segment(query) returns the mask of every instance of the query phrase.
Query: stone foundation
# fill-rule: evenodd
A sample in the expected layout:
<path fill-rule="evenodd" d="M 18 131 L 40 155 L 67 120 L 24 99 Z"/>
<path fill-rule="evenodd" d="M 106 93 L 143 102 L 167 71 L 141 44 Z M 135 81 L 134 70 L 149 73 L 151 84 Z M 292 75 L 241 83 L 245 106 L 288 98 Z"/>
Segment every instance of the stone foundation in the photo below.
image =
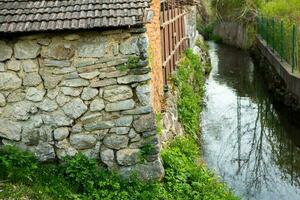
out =
<path fill-rule="evenodd" d="M 165 99 L 164 112 L 163 112 L 161 117 L 162 123 L 162 129 L 160 137 L 160 140 L 162 147 L 166 147 L 170 141 L 174 140 L 176 136 L 182 136 L 184 135 L 184 131 L 182 126 L 180 122 L 179 123 L 177 104 L 177 98 L 178 98 L 176 90 L 174 86 L 170 83 L 169 84 L 171 88 L 165 95 Z"/>
<path fill-rule="evenodd" d="M 148 41 L 143 29 L 131 29 L 126 31 L 120 30 L 101 32 L 90 32 L 58 33 L 14 37 L 10 40 L 0 39 L 0 144 L 5 145 L 11 144 L 32 152 L 42 161 L 61 159 L 66 156 L 72 156 L 80 152 L 91 158 L 99 159 L 111 169 L 116 169 L 124 176 L 129 176 L 132 171 L 136 171 L 144 178 L 161 178 L 164 172 L 159 156 L 160 151 L 154 116 L 150 100 L 150 69 L 147 56 L 148 46 Z M 143 148 L 150 145 L 153 147 L 154 151 L 148 152 L 146 156 Z"/>
<path fill-rule="evenodd" d="M 281 62 L 279 58 L 268 53 L 262 49 L 266 50 L 269 48 L 262 48 L 262 44 L 258 39 L 256 46 L 252 50 L 252 57 L 254 58 L 255 64 L 260 71 L 266 83 L 267 88 L 270 92 L 271 97 L 272 95 L 274 103 L 282 104 L 292 109 L 293 111 L 300 112 L 300 104 L 299 91 L 300 86 L 299 83 L 300 77 L 296 75 L 291 73 L 290 66 L 287 66 L 287 63 Z M 272 60 L 272 62 L 269 61 Z"/>

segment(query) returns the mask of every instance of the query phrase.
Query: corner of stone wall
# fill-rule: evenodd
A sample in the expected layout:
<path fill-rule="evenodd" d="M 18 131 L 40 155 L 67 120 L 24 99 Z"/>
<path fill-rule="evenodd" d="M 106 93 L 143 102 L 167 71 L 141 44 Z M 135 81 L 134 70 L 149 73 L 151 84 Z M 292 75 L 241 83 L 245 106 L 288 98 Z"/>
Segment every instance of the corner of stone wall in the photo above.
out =
<path fill-rule="evenodd" d="M 177 136 L 182 136 L 184 135 L 184 131 L 183 127 L 180 122 L 179 119 L 177 106 L 178 94 L 175 86 L 170 82 L 169 85 L 170 89 L 168 91 L 165 95 L 163 112 L 161 113 L 161 117 L 162 129 L 160 137 L 159 135 L 161 145 L 163 149 L 164 148 L 167 147 L 170 141 L 174 140 Z"/>
<path fill-rule="evenodd" d="M 0 145 L 15 145 L 25 150 L 33 152 L 41 161 L 60 159 L 80 153 L 103 162 L 110 169 L 119 171 L 123 177 L 128 177 L 134 172 L 144 179 L 159 179 L 163 177 L 164 171 L 160 157 L 160 147 L 155 122 L 155 116 L 149 94 L 154 90 L 151 86 L 155 78 L 149 67 L 147 51 L 148 44 L 144 28 L 139 29 L 119 30 L 100 32 L 92 31 L 57 33 L 31 35 L 20 37 L 16 36 L 10 41 L 0 38 Z"/>

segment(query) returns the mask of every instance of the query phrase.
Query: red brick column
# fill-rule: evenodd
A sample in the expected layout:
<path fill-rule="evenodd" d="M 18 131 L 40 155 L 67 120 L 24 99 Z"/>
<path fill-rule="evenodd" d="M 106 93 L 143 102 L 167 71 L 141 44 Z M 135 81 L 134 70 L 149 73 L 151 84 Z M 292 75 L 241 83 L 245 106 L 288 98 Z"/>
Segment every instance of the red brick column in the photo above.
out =
<path fill-rule="evenodd" d="M 147 24 L 146 26 L 147 30 L 147 34 L 149 41 L 149 52 L 148 50 L 150 64 L 152 71 L 151 90 L 151 101 L 153 108 L 156 113 L 161 111 L 161 103 L 163 96 L 163 85 L 162 62 L 162 57 L 161 52 L 162 54 L 161 45 L 160 20 L 160 0 L 152 0 L 151 4 L 151 8 L 154 12 L 154 16 L 151 23 Z"/>

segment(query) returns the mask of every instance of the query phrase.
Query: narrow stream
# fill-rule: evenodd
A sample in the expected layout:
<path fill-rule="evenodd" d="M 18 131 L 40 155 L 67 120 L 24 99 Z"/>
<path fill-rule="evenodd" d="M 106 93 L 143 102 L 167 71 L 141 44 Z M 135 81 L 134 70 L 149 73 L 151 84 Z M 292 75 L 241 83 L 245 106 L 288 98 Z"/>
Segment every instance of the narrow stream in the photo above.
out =
<path fill-rule="evenodd" d="M 202 119 L 204 147 L 204 157 L 209 167 L 215 171 L 242 199 L 273 200 L 300 200 L 300 117 L 296 114 L 294 114 L 281 106 L 274 105 L 271 97 L 268 93 L 264 82 L 259 73 L 254 66 L 252 59 L 247 52 L 230 47 L 209 42 L 210 52 L 213 69 L 206 83 L 206 104 L 203 114 Z"/>

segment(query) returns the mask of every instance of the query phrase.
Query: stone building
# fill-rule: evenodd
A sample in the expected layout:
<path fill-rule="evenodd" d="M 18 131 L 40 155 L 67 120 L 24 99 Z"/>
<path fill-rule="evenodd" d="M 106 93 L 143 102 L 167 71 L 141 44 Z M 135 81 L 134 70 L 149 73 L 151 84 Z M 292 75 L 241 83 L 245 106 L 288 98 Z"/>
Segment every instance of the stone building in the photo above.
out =
<path fill-rule="evenodd" d="M 137 171 L 144 179 L 161 178 L 164 172 L 159 154 L 160 148 L 155 122 L 155 112 L 160 112 L 166 75 L 166 70 L 163 63 L 166 58 L 165 42 L 166 32 L 162 23 L 162 16 L 166 25 L 171 24 L 174 29 L 168 29 L 170 46 L 168 52 L 172 58 L 176 56 L 178 60 L 182 52 L 189 44 L 182 46 L 179 40 L 174 36 L 179 28 L 182 36 L 187 36 L 185 30 L 192 31 L 194 24 L 193 20 L 185 21 L 186 13 L 175 5 L 168 6 L 159 0 L 0 0 L 0 145 L 15 145 L 25 150 L 31 151 L 42 161 L 58 159 L 81 152 L 89 157 L 98 159 L 111 169 L 117 169 L 124 177 L 129 176 L 132 171 Z M 176 26 L 175 22 L 180 12 L 181 21 Z M 163 17 L 165 13 L 170 14 L 168 18 Z"/>

